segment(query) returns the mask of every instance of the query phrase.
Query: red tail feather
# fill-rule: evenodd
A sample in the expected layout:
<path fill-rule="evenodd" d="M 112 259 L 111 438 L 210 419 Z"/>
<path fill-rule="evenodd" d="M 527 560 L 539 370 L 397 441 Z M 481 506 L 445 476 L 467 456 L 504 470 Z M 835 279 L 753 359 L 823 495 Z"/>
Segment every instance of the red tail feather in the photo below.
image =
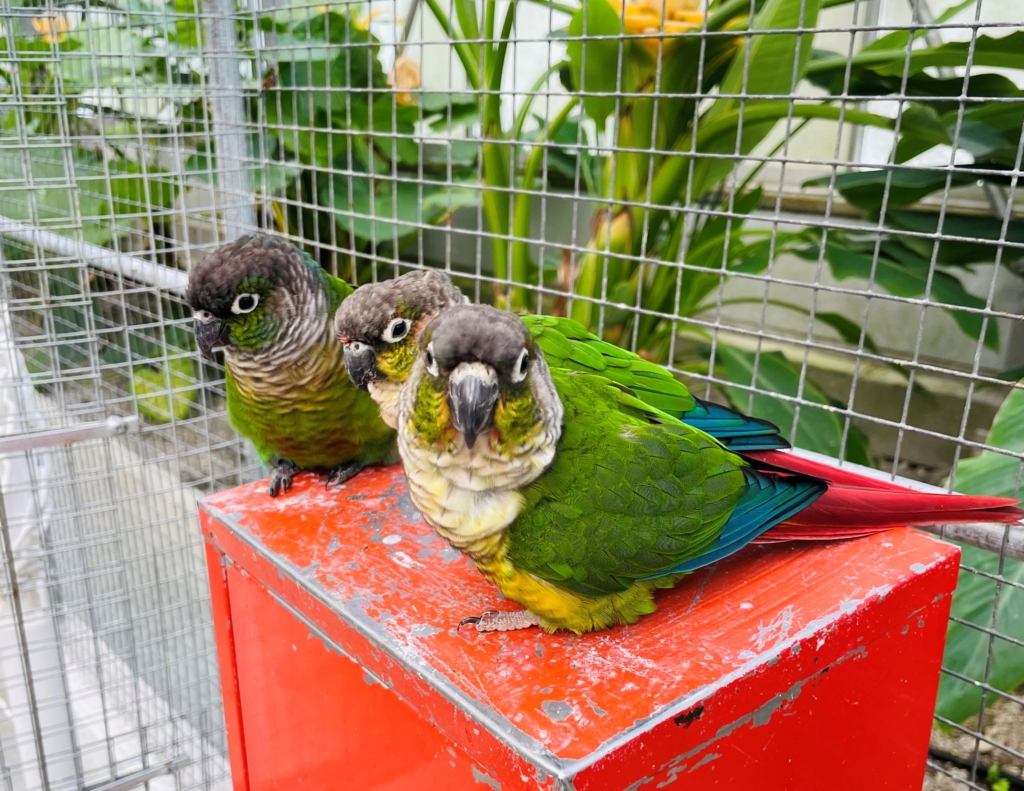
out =
<path fill-rule="evenodd" d="M 777 470 L 809 475 L 826 480 L 831 486 L 819 499 L 792 518 L 770 530 L 755 542 L 760 543 L 794 540 L 824 540 L 854 538 L 897 527 L 976 523 L 1014 523 L 1024 518 L 1024 511 L 1017 507 L 1018 501 L 1005 498 L 926 493 L 781 451 L 744 454 Z"/>

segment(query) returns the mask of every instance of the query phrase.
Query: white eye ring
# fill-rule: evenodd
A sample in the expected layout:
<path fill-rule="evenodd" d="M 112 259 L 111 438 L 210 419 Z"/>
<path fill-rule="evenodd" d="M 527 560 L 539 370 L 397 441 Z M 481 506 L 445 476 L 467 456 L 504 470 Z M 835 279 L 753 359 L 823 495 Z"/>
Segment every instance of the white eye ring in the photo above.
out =
<path fill-rule="evenodd" d="M 246 314 L 252 312 L 257 306 L 259 302 L 259 295 L 254 293 L 244 293 L 238 295 L 235 299 L 231 307 L 231 311 L 235 314 Z M 251 305 L 247 305 L 243 307 L 243 300 L 251 301 Z"/>
<path fill-rule="evenodd" d="M 517 359 L 510 376 L 512 382 L 517 383 L 521 382 L 525 379 L 529 369 L 529 355 L 527 350 L 523 349 Z"/>
<path fill-rule="evenodd" d="M 434 376 L 439 376 L 439 371 L 433 351 L 432 341 L 427 347 L 424 354 L 426 367 L 429 373 Z"/>
<path fill-rule="evenodd" d="M 405 338 L 409 333 L 411 326 L 409 320 L 402 317 L 396 317 L 390 321 L 381 336 L 384 341 L 388 343 L 395 343 Z"/>
<path fill-rule="evenodd" d="M 205 310 L 196 310 L 193 314 L 193 318 L 201 323 L 208 323 L 214 319 L 213 315 L 209 312 Z"/>
<path fill-rule="evenodd" d="M 357 341 L 349 341 L 345 346 L 345 350 L 353 353 L 354 354 L 359 354 L 363 352 L 367 347 L 367 345 L 361 342 Z"/>

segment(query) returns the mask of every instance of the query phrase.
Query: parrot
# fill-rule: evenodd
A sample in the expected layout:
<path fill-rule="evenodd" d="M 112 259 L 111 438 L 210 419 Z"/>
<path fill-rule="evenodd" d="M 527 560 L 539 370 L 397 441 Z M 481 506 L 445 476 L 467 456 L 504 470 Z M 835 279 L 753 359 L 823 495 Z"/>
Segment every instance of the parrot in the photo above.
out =
<path fill-rule="evenodd" d="M 922 493 L 843 470 L 841 484 L 735 453 L 714 437 L 645 402 L 628 388 L 599 374 L 549 367 L 537 340 L 517 316 L 485 305 L 459 305 L 441 312 L 420 334 L 419 353 L 399 398 L 398 443 L 412 501 L 437 532 L 472 560 L 483 576 L 525 609 L 517 612 L 488 612 L 462 620 L 482 631 L 502 631 L 538 626 L 547 631 L 567 630 L 578 634 L 633 622 L 655 610 L 654 591 L 675 585 L 684 575 L 732 554 L 779 525 L 796 533 L 803 527 L 816 539 L 831 538 L 829 526 L 839 525 L 838 536 L 861 535 L 894 527 L 972 522 L 1013 523 L 1024 515 L 1014 499 Z"/>
<path fill-rule="evenodd" d="M 378 407 L 366 392 L 354 386 L 345 372 L 342 348 L 334 336 L 332 320 L 338 306 L 354 292 L 346 282 L 328 274 L 307 254 L 286 241 L 267 234 L 247 234 L 209 254 L 191 273 L 185 297 L 192 309 L 196 342 L 203 356 L 212 360 L 215 348 L 225 350 L 227 410 L 232 425 L 254 444 L 262 462 L 270 468 L 269 496 L 289 490 L 294 476 L 303 469 L 329 470 L 328 486 L 338 485 L 356 475 L 365 465 L 397 463 L 396 433 L 381 420 Z"/>
<path fill-rule="evenodd" d="M 364 285 L 342 304 L 335 316 L 335 331 L 345 350 L 345 366 L 354 384 L 368 390 L 381 409 L 382 418 L 391 428 L 397 425 L 399 394 L 417 355 L 417 341 L 424 327 L 439 311 L 469 302 L 446 275 L 436 270 L 419 270 L 383 282 Z M 599 338 L 570 318 L 527 314 L 521 318 L 552 367 L 597 373 L 631 389 L 643 401 L 707 432 L 734 450 L 771 450 L 790 447 L 775 425 L 696 398 L 667 369 Z"/>

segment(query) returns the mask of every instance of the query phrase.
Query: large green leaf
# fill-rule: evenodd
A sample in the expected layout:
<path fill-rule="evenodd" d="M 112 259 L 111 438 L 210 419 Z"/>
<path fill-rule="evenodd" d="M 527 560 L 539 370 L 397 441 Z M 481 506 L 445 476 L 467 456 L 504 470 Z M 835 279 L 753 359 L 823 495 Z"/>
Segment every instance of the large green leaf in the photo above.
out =
<path fill-rule="evenodd" d="M 434 223 L 446 216 L 449 212 L 465 206 L 475 206 L 479 201 L 479 190 L 439 183 L 419 183 L 415 181 L 389 178 L 371 179 L 366 176 L 350 177 L 338 174 L 333 179 L 333 205 L 338 212 L 335 218 L 339 228 L 352 234 L 358 239 L 378 243 L 400 241 L 420 231 L 420 225 Z M 325 185 L 321 192 L 321 205 L 331 206 L 329 186 Z"/>
<path fill-rule="evenodd" d="M 888 183 L 888 206 L 909 206 L 929 195 L 944 188 L 948 176 L 953 187 L 977 182 L 977 175 L 954 172 L 950 177 L 945 171 L 898 169 L 887 168 L 843 173 L 835 176 L 835 188 L 849 203 L 870 214 L 880 210 Z M 806 181 L 804 187 L 828 187 L 831 183 L 831 175 Z"/>
<path fill-rule="evenodd" d="M 803 400 L 824 405 L 831 405 L 830 400 L 810 381 L 805 379 L 801 393 L 799 371 L 795 370 L 780 352 L 762 352 L 758 359 L 754 353 L 720 343 L 717 347 L 718 362 L 724 365 L 728 379 L 735 383 L 756 388 L 751 415 L 772 422 L 779 428 L 782 436 L 792 438 L 794 446 L 836 457 L 840 454 L 844 421 L 837 413 L 801 404 L 795 437 L 791 432 L 796 418 L 796 404 L 791 401 L 772 398 L 771 393 L 794 397 L 801 396 Z M 845 457 L 848 461 L 869 465 L 870 459 L 863 435 L 851 427 L 847 440 Z M 746 411 L 750 396 L 749 390 L 726 386 L 726 391 L 734 406 L 742 411 Z M 754 371 L 757 358 L 756 378 Z"/>
<path fill-rule="evenodd" d="M 621 79 L 625 82 L 633 73 L 632 69 L 627 67 L 631 42 L 625 39 L 605 38 L 593 39 L 589 37 L 615 37 L 620 35 L 622 28 L 621 19 L 607 0 L 587 0 L 569 23 L 569 36 L 586 38 L 569 41 L 566 46 L 571 65 L 575 89 L 586 93 L 583 103 L 586 114 L 595 121 L 598 130 L 603 130 L 607 117 L 615 111 L 616 101 L 615 93 L 619 91 L 633 92 L 635 86 L 623 84 L 619 87 L 620 57 L 623 65 Z"/>
<path fill-rule="evenodd" d="M 859 238 L 840 232 L 832 232 L 826 245 L 825 254 L 833 275 L 839 280 L 855 278 L 870 280 L 873 274 L 875 283 L 893 295 L 909 298 L 923 297 L 928 289 L 930 261 L 901 245 L 886 241 L 882 243 L 875 262 L 874 243 L 870 236 Z M 964 333 L 975 339 L 980 338 L 983 322 L 982 314 L 957 310 L 955 306 L 983 309 L 986 301 L 969 293 L 957 277 L 945 271 L 937 270 L 931 275 L 930 298 L 951 307 L 947 311 Z M 999 347 L 999 330 L 996 322 L 989 320 L 986 326 L 984 344 L 993 349 Z M 795 250 L 798 256 L 806 260 L 817 261 L 821 255 L 819 243 Z"/>
<path fill-rule="evenodd" d="M 752 27 L 755 32 L 737 51 L 719 86 L 721 96 L 705 114 L 701 122 L 711 122 L 736 110 L 741 100 L 733 97 L 743 94 L 789 96 L 803 77 L 812 54 L 813 34 L 767 34 L 763 31 L 816 27 L 820 0 L 768 0 L 754 17 Z M 734 153 L 739 142 L 739 153 L 748 154 L 774 127 L 777 121 L 773 120 L 745 124 L 723 134 L 700 149 L 709 153 Z M 714 186 L 731 171 L 733 164 L 729 159 L 700 159 L 695 170 L 692 192 L 695 198 Z M 744 100 L 744 108 L 754 108 L 765 100 Z"/>
<path fill-rule="evenodd" d="M 1024 681 L 1024 649 L 963 624 L 950 621 L 943 666 L 965 677 L 981 681 L 1001 690 L 1012 690 Z M 999 586 L 998 604 L 996 598 L 997 582 L 964 569 L 960 575 L 952 606 L 952 616 L 1019 641 L 1024 641 L 1024 590 L 1006 585 Z M 986 450 L 977 457 L 961 460 L 955 472 L 955 490 L 967 494 L 1019 497 L 1020 461 L 1014 457 Z M 1000 407 L 985 444 L 1019 454 L 1024 451 L 1024 390 L 1013 389 Z M 947 674 L 942 674 L 936 708 L 938 714 L 958 723 L 978 713 L 982 691 L 974 685 Z M 1024 563 L 1007 559 L 1002 561 L 993 553 L 965 545 L 962 549 L 962 565 L 993 575 L 999 575 L 1019 585 L 1024 585 Z M 991 645 L 991 665 L 986 676 Z"/>
<path fill-rule="evenodd" d="M 103 244 L 127 233 L 147 217 L 149 207 L 167 208 L 172 205 L 178 189 L 178 185 L 156 166 L 144 169 L 137 163 L 118 156 L 104 160 L 97 151 L 78 147 L 68 150 L 43 146 L 0 147 L 0 215 L 39 224 L 60 233 L 74 234 L 80 216 L 83 237 L 86 241 Z M 67 188 L 69 184 L 75 185 L 74 191 Z"/>
<path fill-rule="evenodd" d="M 965 67 L 969 56 L 973 68 L 984 66 L 1008 69 L 1024 69 L 1024 31 L 1017 31 L 999 38 L 983 35 L 976 36 L 971 54 L 971 42 L 965 41 L 950 42 L 934 47 L 914 47 L 908 61 L 906 50 L 910 41 L 908 30 L 899 30 L 882 37 L 860 51 L 852 58 L 853 68 L 866 67 L 883 76 L 901 77 L 904 73 L 915 75 L 930 67 Z M 846 67 L 847 56 L 832 53 L 830 57 L 817 57 L 808 67 L 808 75 L 812 76 Z M 917 40 L 924 40 L 920 34 Z"/>
<path fill-rule="evenodd" d="M 961 241 L 945 238 L 938 242 L 937 263 L 948 266 L 969 267 L 975 264 L 993 262 L 1000 247 L 998 243 L 1001 239 L 1015 245 L 1024 245 L 1024 221 L 1013 220 L 1007 224 L 1004 237 L 1003 219 L 989 216 L 976 216 L 948 213 L 942 218 L 941 235 L 949 237 L 960 237 L 979 241 Z M 939 213 L 907 210 L 890 210 L 886 215 L 888 223 L 893 227 L 923 234 L 935 234 L 939 229 Z M 923 257 L 931 258 L 934 242 L 930 239 L 902 235 L 893 239 Z M 1024 260 L 1024 251 L 1019 247 L 1004 246 L 1002 260 L 1003 265 L 1012 265 Z"/>

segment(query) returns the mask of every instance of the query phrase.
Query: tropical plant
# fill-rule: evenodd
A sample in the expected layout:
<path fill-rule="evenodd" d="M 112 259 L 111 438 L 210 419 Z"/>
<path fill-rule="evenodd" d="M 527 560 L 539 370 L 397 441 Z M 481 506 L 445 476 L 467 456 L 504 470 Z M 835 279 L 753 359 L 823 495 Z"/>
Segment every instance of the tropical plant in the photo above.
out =
<path fill-rule="evenodd" d="M 972 546 L 962 546 L 961 571 L 952 605 L 943 665 L 946 670 L 940 683 L 936 712 L 949 721 L 959 723 L 979 713 L 983 699 L 992 700 L 983 685 L 1007 692 L 1024 683 L 1024 563 Z M 985 442 L 987 446 L 1005 451 L 988 450 L 959 462 L 954 475 L 955 490 L 962 493 L 1010 497 L 1021 497 L 1022 469 L 1020 456 L 1024 451 L 1024 389 L 1015 388 L 1007 395 L 994 420 Z"/>
<path fill-rule="evenodd" d="M 721 300 L 720 289 L 729 276 L 762 274 L 785 251 L 809 261 L 825 260 L 838 279 L 873 276 L 880 287 L 900 296 L 924 296 L 949 305 L 962 331 L 998 345 L 998 327 L 979 313 L 955 309 L 985 306 L 963 286 L 962 272 L 995 256 L 995 246 L 977 242 L 966 259 L 955 244 L 943 243 L 935 276 L 929 277 L 932 241 L 922 237 L 936 229 L 938 217 L 908 208 L 922 197 L 945 186 L 946 173 L 893 169 L 836 176 L 836 189 L 870 214 L 883 188 L 891 198 L 879 253 L 873 250 L 879 235 L 831 232 L 823 246 L 820 228 L 793 233 L 752 229 L 746 221 L 763 199 L 755 181 L 760 167 L 783 147 L 766 150 L 768 136 L 780 126 L 790 140 L 808 120 L 823 119 L 895 131 L 895 164 L 952 141 L 961 80 L 931 77 L 926 68 L 964 65 L 969 55 L 967 45 L 913 46 L 907 32 L 882 37 L 852 56 L 815 49 L 812 32 L 820 10 L 848 0 L 710 0 L 706 16 L 692 0 L 669 0 L 659 12 L 656 3 L 589 0 L 573 10 L 567 30 L 554 33 L 567 41 L 568 63 L 557 63 L 538 79 L 537 89 L 556 71 L 571 93 L 560 111 L 533 133 L 523 133 L 532 98 L 529 94 L 510 126 L 502 127 L 500 83 L 517 3 L 509 3 L 499 30 L 494 0 L 484 0 L 482 27 L 473 0 L 454 0 L 455 18 L 449 20 L 435 0 L 426 4 L 450 36 L 472 87 L 478 89 L 483 141 L 484 204 L 500 299 L 518 311 L 531 307 L 526 285 L 542 285 L 566 292 L 569 315 L 614 341 L 682 369 L 701 373 L 724 372 L 730 399 L 789 430 L 796 424 L 798 445 L 847 458 L 867 463 L 866 441 L 834 411 L 806 405 L 835 406 L 820 388 L 775 353 L 756 353 L 715 341 L 703 327 L 722 305 L 762 300 Z M 589 243 L 571 266 L 551 267 L 530 257 L 533 199 L 548 187 L 537 183 L 543 164 L 556 173 L 584 157 L 592 201 L 597 201 Z M 971 131 L 956 138 L 985 167 L 1013 168 L 1023 105 L 1000 101 L 1018 90 L 1006 77 L 984 77 L 972 85 Z M 922 96 L 895 119 L 847 106 L 840 96 L 899 94 L 904 61 L 908 61 L 908 92 Z M 972 63 L 1024 68 L 1017 33 L 1001 40 L 979 35 Z M 845 316 L 818 311 L 813 316 L 849 343 L 875 349 L 874 340 Z M 593 160 L 579 114 L 591 121 L 610 156 Z M 822 100 L 791 99 L 806 79 L 829 92 Z M 737 162 L 757 152 L 762 164 L 741 175 Z M 962 218 L 946 213 L 942 230 L 951 234 Z M 785 400 L 752 395 L 759 391 L 792 396 Z M 773 305 L 809 314 L 807 309 L 787 302 Z M 954 185 L 977 177 L 953 174 Z M 897 233 L 911 227 L 918 237 Z"/>

